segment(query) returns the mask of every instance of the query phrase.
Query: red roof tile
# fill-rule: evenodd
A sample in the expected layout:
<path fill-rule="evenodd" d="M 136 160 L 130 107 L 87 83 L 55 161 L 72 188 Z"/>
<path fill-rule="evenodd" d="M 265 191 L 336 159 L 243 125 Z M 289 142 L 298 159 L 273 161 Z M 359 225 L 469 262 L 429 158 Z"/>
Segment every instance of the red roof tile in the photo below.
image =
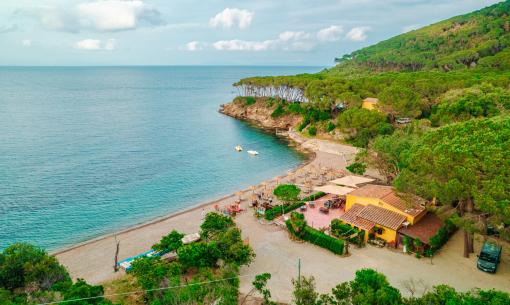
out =
<path fill-rule="evenodd" d="M 399 233 L 410 237 L 414 239 L 419 238 L 423 242 L 428 244 L 431 237 L 433 237 L 437 232 L 443 225 L 443 221 L 436 215 L 432 213 L 428 213 L 423 217 L 421 218 L 419 222 L 406 228 L 404 227 L 399 230 Z"/>

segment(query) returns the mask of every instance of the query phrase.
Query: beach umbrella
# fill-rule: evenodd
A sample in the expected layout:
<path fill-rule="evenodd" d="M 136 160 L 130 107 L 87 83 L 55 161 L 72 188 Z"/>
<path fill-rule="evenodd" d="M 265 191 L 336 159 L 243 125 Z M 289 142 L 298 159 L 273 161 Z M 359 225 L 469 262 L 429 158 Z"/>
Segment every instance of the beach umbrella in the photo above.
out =
<path fill-rule="evenodd" d="M 242 201 L 242 191 L 239 191 L 235 193 L 236 195 L 237 196 L 238 196 L 239 201 Z"/>

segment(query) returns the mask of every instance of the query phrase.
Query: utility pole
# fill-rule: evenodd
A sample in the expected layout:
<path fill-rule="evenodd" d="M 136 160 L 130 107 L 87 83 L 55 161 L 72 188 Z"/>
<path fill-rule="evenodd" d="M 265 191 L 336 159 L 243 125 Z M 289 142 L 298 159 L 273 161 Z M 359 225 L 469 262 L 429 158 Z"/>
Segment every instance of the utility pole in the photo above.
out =
<path fill-rule="evenodd" d="M 298 279 L 299 287 L 301 287 L 301 262 L 300 258 L 298 258 Z"/>

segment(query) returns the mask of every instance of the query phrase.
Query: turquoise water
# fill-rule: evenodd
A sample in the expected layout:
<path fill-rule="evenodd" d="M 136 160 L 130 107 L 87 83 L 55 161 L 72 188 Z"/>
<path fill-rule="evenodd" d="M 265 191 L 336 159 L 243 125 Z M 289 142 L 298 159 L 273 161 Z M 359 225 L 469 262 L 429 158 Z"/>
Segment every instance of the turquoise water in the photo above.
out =
<path fill-rule="evenodd" d="M 243 77 L 254 75 L 277 75 L 316 72 L 320 68 L 300 67 L 106 67 L 18 68 L 0 67 L 0 250 L 14 242 L 30 242 L 51 250 L 98 236 L 221 196 L 279 174 L 299 164 L 304 157 L 290 149 L 280 140 L 217 112 L 219 105 L 231 100 L 235 95 L 231 84 Z M 259 156 L 251 157 L 246 153 L 236 153 L 233 148 L 237 144 L 260 152 Z"/>

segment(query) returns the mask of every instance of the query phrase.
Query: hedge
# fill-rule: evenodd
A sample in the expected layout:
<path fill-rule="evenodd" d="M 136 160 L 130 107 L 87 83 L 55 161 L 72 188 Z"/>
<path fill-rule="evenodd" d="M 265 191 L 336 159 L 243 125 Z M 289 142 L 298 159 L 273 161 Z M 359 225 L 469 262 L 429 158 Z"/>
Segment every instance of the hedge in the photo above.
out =
<path fill-rule="evenodd" d="M 429 239 L 429 245 L 434 253 L 442 247 L 449 239 L 451 235 L 455 232 L 457 228 L 454 223 L 450 219 L 446 219 L 443 226 L 439 229 L 437 233 Z"/>
<path fill-rule="evenodd" d="M 313 201 L 327 194 L 323 192 L 318 192 L 316 193 L 311 195 L 302 199 L 302 200 L 292 204 L 284 206 L 283 209 L 284 213 L 287 213 L 296 209 L 302 206 L 305 202 L 309 201 Z M 280 206 L 276 206 L 271 209 L 265 211 L 265 219 L 268 220 L 272 220 L 282 214 L 282 207 Z"/>
<path fill-rule="evenodd" d="M 339 255 L 343 254 L 344 245 L 343 241 L 330 236 L 309 226 L 306 226 L 303 231 L 299 234 L 295 232 L 291 224 L 290 220 L 286 220 L 286 225 L 290 233 L 298 238 L 304 240 L 321 247 L 329 250 L 334 253 Z"/>

